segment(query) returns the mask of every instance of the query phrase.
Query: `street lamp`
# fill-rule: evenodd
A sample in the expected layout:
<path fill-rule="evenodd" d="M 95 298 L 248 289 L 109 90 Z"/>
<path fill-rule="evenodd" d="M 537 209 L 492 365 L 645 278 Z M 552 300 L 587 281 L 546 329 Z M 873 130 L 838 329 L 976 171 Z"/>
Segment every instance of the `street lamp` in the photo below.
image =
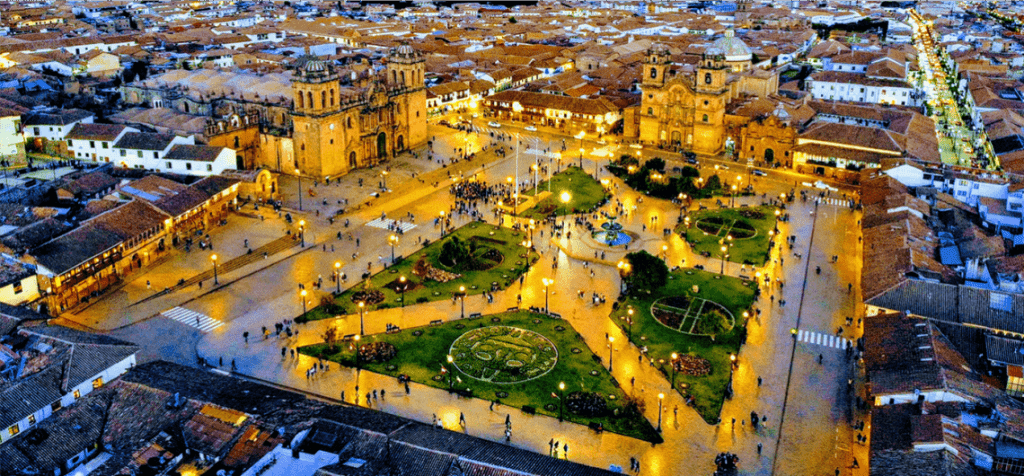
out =
<path fill-rule="evenodd" d="M 364 319 L 365 301 L 359 301 L 358 306 L 360 313 L 360 335 L 365 334 L 364 323 Z"/>
<path fill-rule="evenodd" d="M 617 265 L 618 270 L 619 268 L 620 280 L 620 293 L 625 291 L 625 287 L 626 283 L 625 280 L 631 269 L 631 266 L 629 262 L 624 260 L 620 260 Z"/>
<path fill-rule="evenodd" d="M 586 134 L 585 131 L 581 130 L 577 137 L 580 141 L 580 147 L 579 145 L 580 154 L 579 159 L 580 157 L 580 167 L 582 170 L 583 166 L 583 155 L 584 151 L 583 144 L 583 140 Z"/>
<path fill-rule="evenodd" d="M 536 163 L 531 166 L 531 168 L 534 172 L 535 191 L 535 195 L 537 194 L 539 178 L 538 176 L 539 174 L 539 167 L 537 163 Z"/>
<path fill-rule="evenodd" d="M 720 273 L 724 275 L 724 262 L 727 256 L 726 252 L 728 248 L 727 247 L 723 245 L 720 249 L 722 254 L 721 268 Z"/>
<path fill-rule="evenodd" d="M 678 358 L 678 354 L 674 352 L 671 355 L 670 367 L 671 369 L 671 379 L 670 384 L 673 389 L 675 388 L 674 386 L 675 372 L 676 370 L 675 363 Z"/>
<path fill-rule="evenodd" d="M 668 245 L 663 245 L 662 248 L 663 258 L 666 262 L 666 265 L 668 261 L 667 257 Z"/>
<path fill-rule="evenodd" d="M 609 336 L 608 341 L 609 339 L 609 367 L 608 369 L 610 373 L 612 371 L 613 363 L 613 346 L 615 338 L 613 336 Z"/>
<path fill-rule="evenodd" d="M 390 173 L 386 170 L 381 170 L 383 189 L 387 190 L 386 176 Z"/>
<path fill-rule="evenodd" d="M 660 432 L 662 431 L 662 423 L 663 405 L 664 393 L 659 393 L 658 398 L 659 396 L 659 414 L 657 431 Z"/>
<path fill-rule="evenodd" d="M 735 198 L 737 191 L 737 187 L 734 183 L 731 188 L 732 192 L 731 203 L 731 207 L 735 207 Z"/>
<path fill-rule="evenodd" d="M 210 258 L 211 258 L 213 264 L 214 278 L 214 284 L 217 285 L 219 284 L 218 278 L 217 261 L 218 258 L 216 254 L 212 254 Z"/>
<path fill-rule="evenodd" d="M 361 336 L 357 334 L 354 337 L 355 357 L 356 367 L 358 371 L 360 368 L 360 354 L 359 343 Z M 357 397 L 358 399 L 358 394 Z"/>
<path fill-rule="evenodd" d="M 738 367 L 737 359 L 736 355 L 731 353 L 730 356 L 731 365 L 734 369 Z"/>
<path fill-rule="evenodd" d="M 399 239 L 397 235 L 393 234 L 389 236 L 388 241 L 391 248 L 391 264 L 394 265 L 395 261 L 395 247 L 398 243 Z"/>
<path fill-rule="evenodd" d="M 545 300 L 545 313 L 549 315 L 549 308 L 548 289 L 549 285 L 553 284 L 554 281 L 552 279 L 544 278 L 542 280 L 544 286 Z"/>
<path fill-rule="evenodd" d="M 461 318 L 464 319 L 465 317 L 465 311 L 464 302 L 466 293 L 466 289 L 465 286 L 460 286 L 459 289 L 459 293 L 461 304 Z"/>
<path fill-rule="evenodd" d="M 340 274 L 341 274 L 340 269 L 341 265 L 340 261 L 334 263 L 335 270 L 336 290 L 337 294 L 341 295 L 340 294 L 340 283 L 341 279 Z"/>
<path fill-rule="evenodd" d="M 401 287 L 401 307 L 404 308 L 404 304 L 405 302 L 404 297 L 404 293 L 406 289 L 407 285 L 407 280 L 405 276 L 403 275 L 404 276 L 400 276 L 399 280 Z"/>
<path fill-rule="evenodd" d="M 558 387 L 559 387 L 560 396 L 559 397 L 560 402 L 559 411 L 559 421 L 563 420 L 564 396 L 564 392 L 565 386 L 564 382 L 560 382 Z"/>
<path fill-rule="evenodd" d="M 449 368 L 447 369 L 449 388 L 450 393 L 453 389 L 453 381 L 452 377 L 453 359 L 452 355 L 446 355 L 447 363 L 449 364 Z"/>
<path fill-rule="evenodd" d="M 305 222 L 304 220 L 300 220 L 299 225 L 300 237 L 301 243 L 301 247 L 305 248 L 304 247 L 304 234 Z"/>
<path fill-rule="evenodd" d="M 565 207 L 566 207 L 571 199 L 571 195 L 570 192 L 566 191 L 562 191 L 560 195 L 560 199 L 563 204 L 563 225 L 565 221 L 564 217 L 566 209 Z"/>
<path fill-rule="evenodd" d="M 300 295 L 302 303 L 302 308 L 303 314 L 304 316 L 307 312 L 306 302 L 307 290 L 303 289 L 302 291 L 301 289 Z"/>
<path fill-rule="evenodd" d="M 302 201 L 301 180 L 301 175 L 300 170 L 296 167 L 295 172 L 295 173 L 298 179 L 298 190 L 299 210 L 302 211 L 303 209 Z"/>
<path fill-rule="evenodd" d="M 442 209 L 439 214 L 440 219 L 441 231 L 441 237 L 445 237 L 445 231 L 446 227 L 445 222 L 445 213 Z"/>

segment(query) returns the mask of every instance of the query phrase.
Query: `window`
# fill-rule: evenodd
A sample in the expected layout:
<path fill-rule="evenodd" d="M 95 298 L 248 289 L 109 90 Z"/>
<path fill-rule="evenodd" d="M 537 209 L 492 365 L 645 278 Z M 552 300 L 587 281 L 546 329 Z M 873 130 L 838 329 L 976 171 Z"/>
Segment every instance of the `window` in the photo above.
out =
<path fill-rule="evenodd" d="M 108 149 L 109 147 L 109 143 L 107 142 L 102 142 L 102 148 L 104 149 Z"/>
<path fill-rule="evenodd" d="M 30 414 L 28 417 L 29 426 L 34 425 L 37 423 L 37 420 L 34 414 Z"/>
<path fill-rule="evenodd" d="M 168 169 L 172 169 L 172 162 L 168 161 L 167 163 L 166 161 L 166 168 Z"/>
<path fill-rule="evenodd" d="M 647 113 L 649 115 L 654 115 L 654 112 L 652 107 L 649 107 Z"/>
<path fill-rule="evenodd" d="M 67 142 L 68 147 L 72 147 L 73 145 L 73 141 L 69 139 Z"/>
<path fill-rule="evenodd" d="M 57 401 L 51 404 L 51 412 L 55 412 L 63 407 L 60 400 L 57 400 Z"/>
<path fill-rule="evenodd" d="M 208 171 L 212 171 L 212 164 L 207 164 L 206 169 Z"/>
<path fill-rule="evenodd" d="M 186 170 L 192 170 L 192 164 L 190 163 L 186 163 Z"/>
<path fill-rule="evenodd" d="M 120 151 L 120 156 L 122 157 L 126 157 L 126 150 L 122 149 Z"/>
<path fill-rule="evenodd" d="M 140 149 L 138 152 L 137 150 L 137 156 L 138 158 L 142 158 L 143 157 L 143 153 Z"/>
<path fill-rule="evenodd" d="M 9 434 L 12 436 L 17 435 L 20 431 L 19 426 L 16 424 L 9 427 Z"/>
<path fill-rule="evenodd" d="M 24 291 L 23 290 L 22 282 L 20 281 L 19 281 L 13 284 L 13 290 L 14 294 L 19 294 Z"/>
<path fill-rule="evenodd" d="M 653 67 L 650 70 L 650 76 L 652 79 L 656 79 L 657 77 L 657 69 Z"/>
<path fill-rule="evenodd" d="M 705 123 L 709 121 L 709 116 L 706 114 L 704 114 L 702 119 Z"/>
<path fill-rule="evenodd" d="M 95 379 L 92 383 L 94 389 L 96 389 L 102 387 L 103 383 L 103 381 L 102 377 Z"/>
<path fill-rule="evenodd" d="M 95 141 L 89 141 L 89 147 L 91 148 L 95 148 Z"/>
<path fill-rule="evenodd" d="M 73 396 L 76 400 L 82 397 L 81 396 L 80 390 L 76 389 L 75 389 L 73 393 Z"/>
<path fill-rule="evenodd" d="M 154 159 L 158 159 L 159 158 L 158 156 L 158 152 L 155 152 L 155 150 L 152 154 Z"/>
<path fill-rule="evenodd" d="M 40 128 L 38 127 L 33 127 L 33 135 L 38 136 L 40 135 Z"/>

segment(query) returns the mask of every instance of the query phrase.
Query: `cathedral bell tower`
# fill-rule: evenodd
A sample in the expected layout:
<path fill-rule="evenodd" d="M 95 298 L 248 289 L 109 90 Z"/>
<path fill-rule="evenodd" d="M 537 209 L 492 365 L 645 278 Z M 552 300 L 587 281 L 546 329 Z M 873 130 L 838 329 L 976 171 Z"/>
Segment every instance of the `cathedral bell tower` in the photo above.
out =
<path fill-rule="evenodd" d="M 726 83 L 728 68 L 725 63 L 725 53 L 715 47 L 711 47 L 705 52 L 697 69 L 694 81 L 695 97 L 696 101 L 695 108 L 693 149 L 696 153 L 714 155 L 721 151 L 724 143 L 724 123 L 725 107 L 728 100 L 728 88 Z"/>
<path fill-rule="evenodd" d="M 295 166 L 302 174 L 320 177 L 330 175 L 336 175 L 348 169 L 337 159 L 344 156 L 341 124 L 340 89 L 339 78 L 332 66 L 314 56 L 304 56 L 297 61 L 298 67 L 292 80 L 293 102 L 292 118 L 294 127 L 293 140 Z"/>
<path fill-rule="evenodd" d="M 671 64 L 670 54 L 667 49 L 659 45 L 654 45 L 647 52 L 644 62 L 644 71 L 642 84 L 645 86 L 664 86 L 667 71 Z"/>

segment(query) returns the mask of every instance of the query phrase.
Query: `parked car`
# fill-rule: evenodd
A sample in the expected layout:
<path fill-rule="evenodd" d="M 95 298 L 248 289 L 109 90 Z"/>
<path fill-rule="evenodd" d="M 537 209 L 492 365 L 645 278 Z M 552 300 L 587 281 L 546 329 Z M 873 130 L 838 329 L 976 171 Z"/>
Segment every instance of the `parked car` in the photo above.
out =
<path fill-rule="evenodd" d="M 642 149 L 643 147 L 642 145 L 638 144 L 630 144 L 629 147 L 631 148 L 638 149 Z"/>
<path fill-rule="evenodd" d="M 758 169 L 754 169 L 752 172 L 753 175 L 758 176 L 767 176 L 767 173 L 763 171 Z"/>
<path fill-rule="evenodd" d="M 699 162 L 696 157 L 696 154 L 695 154 L 691 152 L 685 154 L 685 162 L 689 164 L 695 165 L 699 165 Z"/>
<path fill-rule="evenodd" d="M 815 182 L 813 186 L 816 188 L 824 190 L 834 191 L 838 191 L 838 188 L 833 187 L 824 182 L 820 180 Z"/>
<path fill-rule="evenodd" d="M 492 121 L 487 124 L 491 127 L 498 128 L 502 127 L 500 126 L 502 125 L 496 122 Z"/>
<path fill-rule="evenodd" d="M 534 126 L 530 125 L 525 127 L 524 130 L 533 132 L 537 131 L 537 128 Z"/>

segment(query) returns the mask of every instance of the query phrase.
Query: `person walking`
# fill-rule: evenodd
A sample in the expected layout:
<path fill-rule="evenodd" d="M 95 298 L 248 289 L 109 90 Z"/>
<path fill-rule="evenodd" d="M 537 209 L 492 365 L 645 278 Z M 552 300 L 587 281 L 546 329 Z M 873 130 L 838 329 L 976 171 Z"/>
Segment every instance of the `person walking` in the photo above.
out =
<path fill-rule="evenodd" d="M 460 425 L 464 427 L 466 426 L 466 420 L 464 414 L 465 413 L 460 412 Z"/>
<path fill-rule="evenodd" d="M 760 441 L 757 445 L 757 454 L 761 456 L 762 452 L 763 445 Z"/>

